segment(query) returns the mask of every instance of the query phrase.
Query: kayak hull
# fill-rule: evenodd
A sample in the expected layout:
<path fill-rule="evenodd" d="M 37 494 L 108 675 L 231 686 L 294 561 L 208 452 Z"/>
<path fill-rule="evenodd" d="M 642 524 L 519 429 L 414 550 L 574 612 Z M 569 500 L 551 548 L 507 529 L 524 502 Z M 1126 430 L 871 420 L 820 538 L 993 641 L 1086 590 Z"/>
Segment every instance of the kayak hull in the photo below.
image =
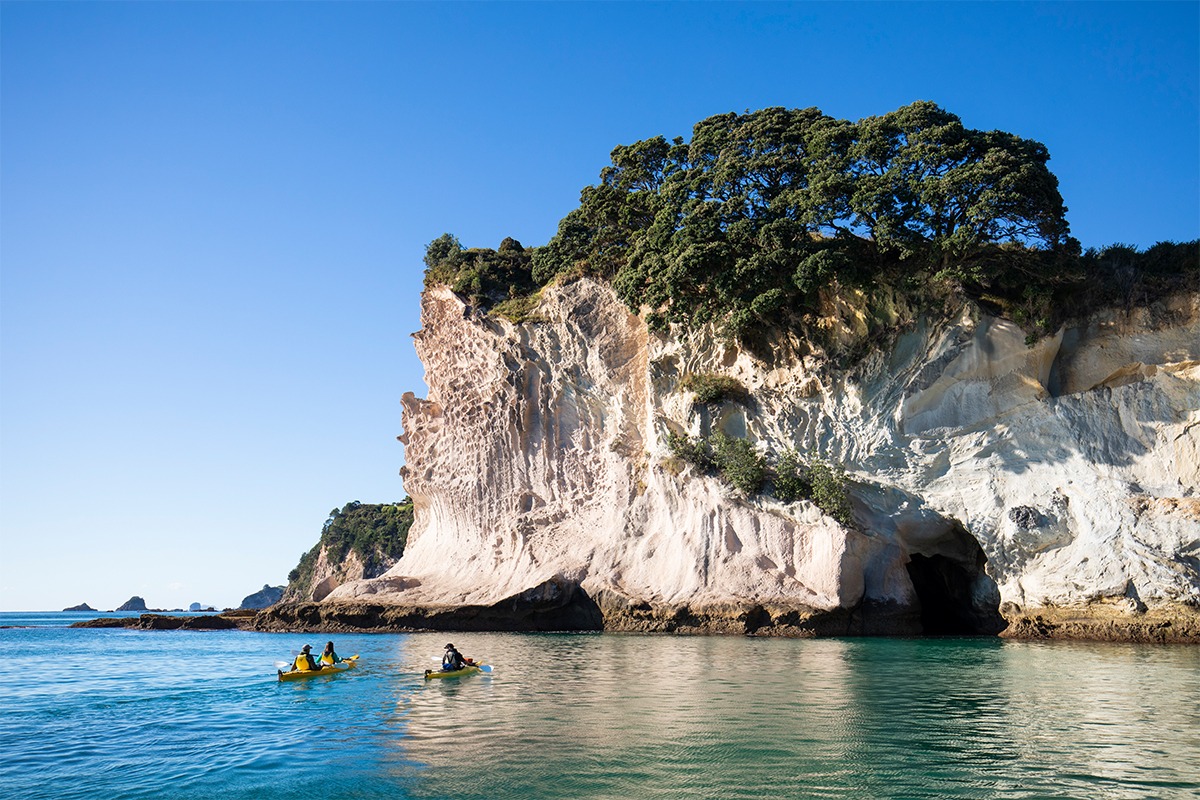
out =
<path fill-rule="evenodd" d="M 468 666 L 458 670 L 446 671 L 425 670 L 425 680 L 435 679 L 456 678 L 477 674 L 482 671 L 479 666 Z"/>
<path fill-rule="evenodd" d="M 337 664 L 331 665 L 324 665 L 316 670 L 307 670 L 279 671 L 278 675 L 279 681 L 283 682 L 301 680 L 313 677 L 336 674 L 349 670 L 357 665 L 357 660 L 346 660 Z"/>

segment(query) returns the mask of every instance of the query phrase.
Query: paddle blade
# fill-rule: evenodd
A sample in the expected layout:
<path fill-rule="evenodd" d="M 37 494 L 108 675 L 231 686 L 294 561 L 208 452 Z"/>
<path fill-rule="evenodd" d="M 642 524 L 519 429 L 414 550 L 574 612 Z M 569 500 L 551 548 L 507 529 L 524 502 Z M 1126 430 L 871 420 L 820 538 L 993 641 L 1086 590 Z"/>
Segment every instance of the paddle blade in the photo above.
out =
<path fill-rule="evenodd" d="M 478 664 L 479 669 L 484 672 L 489 673 L 493 672 L 493 666 L 486 664 Z"/>

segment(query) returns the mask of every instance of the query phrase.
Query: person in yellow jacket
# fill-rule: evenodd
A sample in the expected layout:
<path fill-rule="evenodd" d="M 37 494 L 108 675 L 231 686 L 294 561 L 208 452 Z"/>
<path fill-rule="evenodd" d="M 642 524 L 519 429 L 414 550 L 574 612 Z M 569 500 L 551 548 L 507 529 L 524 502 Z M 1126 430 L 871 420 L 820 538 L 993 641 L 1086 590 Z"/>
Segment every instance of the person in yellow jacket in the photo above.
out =
<path fill-rule="evenodd" d="M 320 668 L 311 655 L 311 646 L 306 644 L 302 648 L 301 653 L 296 656 L 292 667 L 292 671 L 311 671 Z"/>
<path fill-rule="evenodd" d="M 332 665 L 343 662 L 334 650 L 334 643 L 330 640 L 326 646 L 318 661 L 319 666 Z"/>

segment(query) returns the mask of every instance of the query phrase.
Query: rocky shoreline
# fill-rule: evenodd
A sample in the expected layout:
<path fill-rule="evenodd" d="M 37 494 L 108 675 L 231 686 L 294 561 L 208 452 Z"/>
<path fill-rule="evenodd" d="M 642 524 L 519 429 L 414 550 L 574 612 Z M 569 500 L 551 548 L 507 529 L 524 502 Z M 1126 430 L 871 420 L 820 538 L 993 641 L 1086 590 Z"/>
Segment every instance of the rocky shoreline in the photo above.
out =
<path fill-rule="evenodd" d="M 744 635 L 795 638 L 874 636 L 921 636 L 919 623 L 912 609 L 892 604 L 868 604 L 855 609 L 832 611 L 756 604 L 701 607 L 665 604 L 618 607 L 592 601 L 555 604 L 522 604 L 511 599 L 495 606 L 425 607 L 401 606 L 358 602 L 281 604 L 265 610 L 239 628 L 268 632 L 321 632 L 338 633 L 443 631 L 466 632 L 596 632 L 695 635 Z M 1010 640 L 1064 640 L 1175 644 L 1200 644 L 1200 610 L 1184 606 L 1167 609 L 1152 609 L 1133 615 L 1123 614 L 1103 604 L 1084 607 L 1028 609 L 1007 620 L 1007 627 L 994 635 Z"/>
<path fill-rule="evenodd" d="M 101 618 L 74 623 L 72 628 L 125 628 L 143 630 L 238 630 L 287 633 L 389 633 L 434 631 L 457 632 L 593 632 L 693 635 L 736 635 L 790 638 L 882 636 L 921 637 L 920 616 L 911 606 L 869 602 L 852 609 L 822 610 L 799 606 L 730 603 L 705 606 L 682 604 L 630 604 L 621 597 L 591 597 L 577 586 L 558 584 L 519 594 L 492 605 L 412 606 L 355 601 L 281 603 L 260 611 L 242 610 L 202 616 L 171 616 L 151 614 L 122 618 Z M 1006 608 L 998 629 L 976 633 L 1013 640 L 1065 640 L 1171 644 L 1200 644 L 1200 609 L 1180 604 L 1131 612 L 1109 603 L 1094 603 L 1083 606 L 1027 609 Z"/>
<path fill-rule="evenodd" d="M 106 617 L 72 623 L 69 628 L 123 628 L 145 630 L 215 630 L 248 629 L 254 618 L 255 612 L 232 611 L 214 615 L 210 614 L 195 616 L 174 616 L 150 613 L 142 614 L 137 617 Z"/>
<path fill-rule="evenodd" d="M 368 602 L 281 603 L 256 613 L 207 614 L 200 616 L 169 616 L 157 614 L 80 621 L 70 627 L 117 627 L 148 631 L 253 631 L 279 633 L 404 633 L 428 631 L 465 632 L 523 632 L 665 633 L 683 636 L 752 636 L 794 638 L 881 636 L 921 636 L 911 609 L 889 604 L 872 603 L 865 607 L 828 612 L 812 608 L 729 604 L 699 608 L 681 604 L 620 606 L 572 596 L 550 600 L 509 599 L 491 606 L 420 607 Z M 1057 640 L 1165 644 L 1200 644 L 1200 610 L 1186 606 L 1148 610 L 1132 616 L 1099 602 L 1091 606 L 1026 609 L 1012 617 L 997 637 L 1018 640 Z"/>

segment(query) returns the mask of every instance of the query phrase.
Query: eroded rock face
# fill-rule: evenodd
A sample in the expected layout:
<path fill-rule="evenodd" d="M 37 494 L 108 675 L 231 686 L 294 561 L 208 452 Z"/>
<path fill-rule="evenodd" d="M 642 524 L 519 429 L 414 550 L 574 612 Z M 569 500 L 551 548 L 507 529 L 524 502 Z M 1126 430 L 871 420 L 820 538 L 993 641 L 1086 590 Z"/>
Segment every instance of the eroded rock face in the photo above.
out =
<path fill-rule="evenodd" d="M 404 485 L 416 504 L 405 556 L 382 577 L 335 587 L 325 601 L 423 607 L 490 606 L 551 581 L 575 585 L 597 604 L 607 629 L 729 631 L 801 635 L 829 632 L 910 633 L 927 629 L 931 607 L 950 603 L 961 623 L 989 633 L 1022 618 L 1035 609 L 1103 605 L 1107 625 L 1115 606 L 1133 618 L 1157 607 L 1185 617 L 1200 606 L 1200 301 L 1195 294 L 1132 316 L 1109 315 L 1028 347 L 1021 329 L 968 307 L 949 324 L 913 320 L 904 333 L 846 374 L 831 371 L 798 340 L 773 341 L 770 363 L 705 333 L 676 338 L 651 334 L 603 285 L 584 280 L 544 289 L 536 323 L 518 325 L 474 311 L 444 287 L 425 292 L 416 347 L 427 370 L 428 398 L 403 397 Z M 844 464 L 851 477 L 856 530 L 841 526 L 807 502 L 783 504 L 765 496 L 748 499 L 670 456 L 667 431 L 704 435 L 719 430 L 777 453 L 790 447 Z M 734 376 L 748 388 L 752 402 L 698 406 L 679 383 L 690 373 Z M 856 310 L 846 307 L 830 336 L 855 336 Z"/>

